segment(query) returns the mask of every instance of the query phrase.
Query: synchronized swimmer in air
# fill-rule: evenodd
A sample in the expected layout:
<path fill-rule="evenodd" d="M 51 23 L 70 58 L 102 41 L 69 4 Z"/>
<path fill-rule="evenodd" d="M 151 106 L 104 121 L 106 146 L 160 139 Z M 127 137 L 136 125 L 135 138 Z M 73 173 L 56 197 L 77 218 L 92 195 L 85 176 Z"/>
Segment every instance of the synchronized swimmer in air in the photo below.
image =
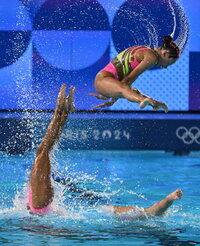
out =
<path fill-rule="evenodd" d="M 95 81 L 95 85 L 96 91 L 100 94 L 90 93 L 90 95 L 95 96 L 97 99 L 108 100 L 111 98 L 111 100 L 93 107 L 93 109 L 107 107 L 111 106 L 120 98 L 124 98 L 132 102 L 138 103 L 140 106 L 140 108 L 145 108 L 148 104 L 155 110 L 162 109 L 166 112 L 168 112 L 168 107 L 165 103 L 155 100 L 148 96 L 143 94 L 135 88 L 131 87 L 132 83 L 143 73 L 154 66 L 160 66 L 166 68 L 176 62 L 180 55 L 180 50 L 176 43 L 171 40 L 173 39 L 169 36 L 165 36 L 162 41 L 163 41 L 162 46 L 154 49 L 146 46 L 137 46 L 128 48 L 119 54 L 104 68 L 96 75 Z"/>

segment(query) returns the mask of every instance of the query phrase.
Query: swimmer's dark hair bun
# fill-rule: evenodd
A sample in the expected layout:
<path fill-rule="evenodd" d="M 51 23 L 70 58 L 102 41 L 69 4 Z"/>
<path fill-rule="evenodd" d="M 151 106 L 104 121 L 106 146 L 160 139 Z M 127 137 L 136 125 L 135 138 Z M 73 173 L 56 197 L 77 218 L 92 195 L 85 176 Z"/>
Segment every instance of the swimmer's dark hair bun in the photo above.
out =
<path fill-rule="evenodd" d="M 170 36 L 165 36 L 162 40 L 164 44 L 169 45 L 172 41 L 172 37 Z"/>

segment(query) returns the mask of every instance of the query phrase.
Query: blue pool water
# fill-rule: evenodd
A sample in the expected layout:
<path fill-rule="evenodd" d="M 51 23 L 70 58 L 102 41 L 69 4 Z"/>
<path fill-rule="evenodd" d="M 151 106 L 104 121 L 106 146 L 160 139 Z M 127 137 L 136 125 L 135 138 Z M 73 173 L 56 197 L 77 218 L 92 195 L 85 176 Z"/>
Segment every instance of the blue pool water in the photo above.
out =
<path fill-rule="evenodd" d="M 26 209 L 26 203 L 23 192 L 27 184 L 30 170 L 34 157 L 35 152 L 29 152 L 22 156 L 8 156 L 4 153 L 0 152 L 0 245 L 117 245 L 195 245 L 200 244 L 200 192 L 199 188 L 200 170 L 200 152 L 193 152 L 186 156 L 173 156 L 173 154 L 160 151 L 66 151 L 57 149 L 53 156 L 53 171 L 56 175 L 60 173 L 70 180 L 71 186 L 67 187 L 58 183 L 54 183 L 56 192 L 55 203 L 56 210 L 54 214 L 41 217 L 30 215 Z M 110 204 L 121 205 L 137 205 L 141 207 L 149 206 L 177 188 L 181 188 L 183 192 L 183 199 L 176 201 L 172 207 L 168 210 L 165 216 L 142 221 L 122 220 L 104 213 L 102 206 Z M 79 192 L 73 191 L 74 186 Z"/>

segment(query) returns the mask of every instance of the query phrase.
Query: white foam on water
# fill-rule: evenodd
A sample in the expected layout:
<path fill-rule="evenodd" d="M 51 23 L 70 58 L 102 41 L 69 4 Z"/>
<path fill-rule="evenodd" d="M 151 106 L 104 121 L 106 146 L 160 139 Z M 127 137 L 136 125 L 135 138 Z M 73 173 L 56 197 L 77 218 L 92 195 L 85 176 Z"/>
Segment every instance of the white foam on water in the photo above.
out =
<path fill-rule="evenodd" d="M 56 185 L 54 191 L 55 192 L 54 199 L 51 205 L 52 209 L 52 211 L 46 216 L 54 216 L 52 217 L 59 216 L 65 218 L 78 220 L 79 219 L 83 219 L 85 218 L 81 213 L 77 212 L 75 208 L 71 206 L 67 206 L 64 201 L 65 199 L 63 192 L 64 187 L 61 185 Z M 22 190 L 17 191 L 17 192 L 13 201 L 13 207 L 6 209 L 2 209 L 0 210 L 0 214 L 11 214 L 20 215 L 20 213 L 23 217 L 24 215 L 28 216 L 32 216 L 27 208 L 28 200 L 28 193 L 29 185 L 25 184 Z"/>

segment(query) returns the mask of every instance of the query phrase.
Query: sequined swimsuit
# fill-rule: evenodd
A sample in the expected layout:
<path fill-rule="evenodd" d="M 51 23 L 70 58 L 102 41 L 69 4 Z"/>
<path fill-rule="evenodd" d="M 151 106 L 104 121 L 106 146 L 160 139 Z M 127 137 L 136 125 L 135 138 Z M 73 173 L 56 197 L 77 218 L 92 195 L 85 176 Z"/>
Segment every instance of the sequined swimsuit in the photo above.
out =
<path fill-rule="evenodd" d="M 136 68 L 140 63 L 136 58 L 136 51 L 143 50 L 153 50 L 149 47 L 145 46 L 134 46 L 136 47 L 131 47 L 125 50 L 120 53 L 105 67 L 100 71 L 106 71 L 111 73 L 116 79 L 120 81 L 124 78 Z"/>

